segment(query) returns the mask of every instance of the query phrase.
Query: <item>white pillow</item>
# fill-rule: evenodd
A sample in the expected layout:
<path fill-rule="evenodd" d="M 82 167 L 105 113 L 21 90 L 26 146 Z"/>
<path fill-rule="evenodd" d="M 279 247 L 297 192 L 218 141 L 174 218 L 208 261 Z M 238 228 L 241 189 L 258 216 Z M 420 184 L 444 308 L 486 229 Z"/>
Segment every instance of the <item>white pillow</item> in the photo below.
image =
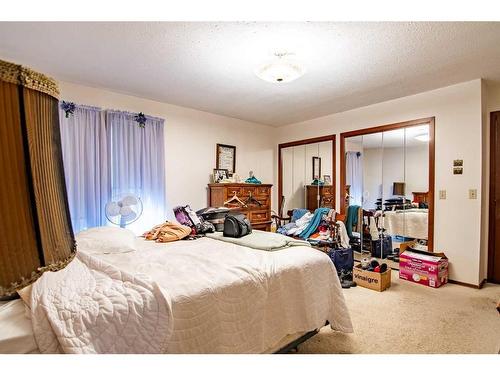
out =
<path fill-rule="evenodd" d="M 77 250 L 80 250 L 90 254 L 111 254 L 131 252 L 136 250 L 136 236 L 132 231 L 122 228 L 106 226 L 104 227 L 95 227 L 78 233 L 75 237 L 77 245 Z"/>

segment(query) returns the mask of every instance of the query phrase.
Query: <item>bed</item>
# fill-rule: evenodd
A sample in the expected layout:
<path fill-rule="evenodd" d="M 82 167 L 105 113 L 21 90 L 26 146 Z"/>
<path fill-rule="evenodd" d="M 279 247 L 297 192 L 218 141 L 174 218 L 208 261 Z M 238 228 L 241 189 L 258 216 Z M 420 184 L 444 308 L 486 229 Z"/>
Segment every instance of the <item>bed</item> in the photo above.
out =
<path fill-rule="evenodd" d="M 162 353 L 264 353 L 275 352 L 312 335 L 328 321 L 332 329 L 343 332 L 352 332 L 352 326 L 335 268 L 326 254 L 305 246 L 295 246 L 283 250 L 268 252 L 207 238 L 201 238 L 194 241 L 181 241 L 165 244 L 136 239 L 136 251 L 110 254 L 79 252 L 105 267 L 113 267 L 131 275 L 146 275 L 158 285 L 164 295 L 168 296 L 172 323 L 168 340 L 162 348 Z M 16 347 L 17 352 L 33 352 L 33 333 L 29 331 L 30 325 L 17 314 L 17 319 L 23 320 L 24 333 L 16 333 L 23 338 L 26 345 L 24 349 Z M 0 310 L 0 327 L 2 323 L 2 315 Z M 83 350 L 74 352 L 93 352 Z M 16 301 L 18 310 L 20 301 Z"/>
<path fill-rule="evenodd" d="M 415 208 L 415 209 L 388 211 L 384 211 L 383 225 L 389 235 L 408 237 L 419 239 L 428 239 L 428 209 L 419 209 Z"/>

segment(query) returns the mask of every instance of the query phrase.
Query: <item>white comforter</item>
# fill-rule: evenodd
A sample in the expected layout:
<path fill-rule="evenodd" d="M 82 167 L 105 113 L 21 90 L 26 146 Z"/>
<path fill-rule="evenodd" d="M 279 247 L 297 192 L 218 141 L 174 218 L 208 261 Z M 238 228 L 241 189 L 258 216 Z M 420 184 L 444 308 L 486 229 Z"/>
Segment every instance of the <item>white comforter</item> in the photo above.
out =
<path fill-rule="evenodd" d="M 326 254 L 312 248 L 299 246 L 288 249 L 272 252 L 261 251 L 207 238 L 203 238 L 193 241 L 181 241 L 165 244 L 159 244 L 138 239 L 139 250 L 130 253 L 99 255 L 100 258 L 132 274 L 143 273 L 155 280 L 171 299 L 173 322 L 173 332 L 166 346 L 166 353 L 262 353 L 289 334 L 312 330 L 322 326 L 328 319 L 333 329 L 344 332 L 352 332 L 352 326 L 335 268 Z"/>
<path fill-rule="evenodd" d="M 34 336 L 40 353 L 160 353 L 164 351 L 172 332 L 173 321 L 169 301 L 156 284 L 143 277 L 130 275 L 98 259 L 79 253 L 75 259 L 64 269 L 58 272 L 47 272 L 33 285 L 31 293 L 31 317 Z"/>
<path fill-rule="evenodd" d="M 410 209 L 408 210 L 386 211 L 385 210 L 383 220 L 383 226 L 386 230 L 388 234 L 415 238 L 420 239 L 428 239 L 428 209 Z"/>

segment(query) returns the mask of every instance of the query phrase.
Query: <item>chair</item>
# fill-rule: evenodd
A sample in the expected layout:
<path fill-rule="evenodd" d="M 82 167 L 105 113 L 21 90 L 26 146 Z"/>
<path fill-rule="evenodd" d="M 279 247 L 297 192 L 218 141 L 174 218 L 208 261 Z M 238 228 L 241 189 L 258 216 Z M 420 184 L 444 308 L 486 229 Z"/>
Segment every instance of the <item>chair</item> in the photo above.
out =
<path fill-rule="evenodd" d="M 280 211 L 278 215 L 271 215 L 271 219 L 275 221 L 276 227 L 277 228 L 279 228 L 291 222 L 292 217 L 293 213 L 293 210 L 288 210 L 287 213 L 288 216 L 284 217 L 282 212 L 285 204 L 285 198 L 286 197 L 282 196 L 281 199 Z"/>

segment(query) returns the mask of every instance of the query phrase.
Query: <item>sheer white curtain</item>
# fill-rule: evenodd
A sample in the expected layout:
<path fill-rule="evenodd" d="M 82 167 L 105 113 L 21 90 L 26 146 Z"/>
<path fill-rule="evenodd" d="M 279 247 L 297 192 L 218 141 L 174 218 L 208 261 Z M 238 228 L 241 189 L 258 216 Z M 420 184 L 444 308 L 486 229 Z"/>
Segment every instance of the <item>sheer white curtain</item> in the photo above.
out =
<path fill-rule="evenodd" d="M 60 131 L 67 193 L 73 229 L 75 233 L 91 227 L 107 225 L 104 208 L 110 196 L 109 166 L 104 115 L 100 108 L 76 105 L 74 112 L 66 118 L 65 111 L 60 108 Z"/>
<path fill-rule="evenodd" d="M 363 169 L 362 156 L 361 152 L 348 151 L 346 154 L 346 184 L 350 186 L 350 205 L 355 205 L 362 206 L 363 179 Z"/>
<path fill-rule="evenodd" d="M 148 230 L 154 225 L 165 221 L 165 163 L 164 140 L 164 119 L 146 116 L 146 123 L 143 128 L 134 120 L 135 114 L 121 111 L 106 111 L 106 118 L 108 143 L 110 152 L 111 180 L 111 197 L 115 201 L 128 194 L 138 195 L 143 204 L 143 212 L 139 220 L 127 227 L 138 234 Z"/>

